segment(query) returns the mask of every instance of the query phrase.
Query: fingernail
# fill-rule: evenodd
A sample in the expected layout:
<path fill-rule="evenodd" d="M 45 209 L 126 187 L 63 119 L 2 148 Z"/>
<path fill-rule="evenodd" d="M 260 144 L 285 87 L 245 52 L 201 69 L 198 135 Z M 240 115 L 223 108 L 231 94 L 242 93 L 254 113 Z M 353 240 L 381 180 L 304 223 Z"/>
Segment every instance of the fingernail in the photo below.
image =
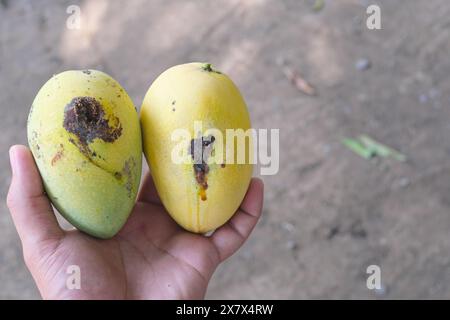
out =
<path fill-rule="evenodd" d="M 14 176 L 16 163 L 16 158 L 15 149 L 13 145 L 9 150 L 10 161 L 12 173 Z"/>

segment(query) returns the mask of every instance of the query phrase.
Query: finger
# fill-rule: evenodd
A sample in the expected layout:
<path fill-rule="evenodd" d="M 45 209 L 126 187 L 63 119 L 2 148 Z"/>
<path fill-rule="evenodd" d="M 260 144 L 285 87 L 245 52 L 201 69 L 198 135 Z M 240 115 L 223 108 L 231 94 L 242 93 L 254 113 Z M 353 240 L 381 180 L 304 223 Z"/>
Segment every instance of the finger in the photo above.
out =
<path fill-rule="evenodd" d="M 138 201 L 147 202 L 157 204 L 161 204 L 161 201 L 159 197 L 151 175 L 148 171 L 145 175 L 138 197 Z"/>
<path fill-rule="evenodd" d="M 236 213 L 226 224 L 215 231 L 211 238 L 211 240 L 215 246 L 219 254 L 221 262 L 226 259 L 239 249 L 249 236 L 257 222 L 261 214 L 263 202 L 263 194 L 264 186 L 262 180 L 253 177 L 246 195 L 239 209 Z"/>
<path fill-rule="evenodd" d="M 64 234 L 58 224 L 50 203 L 44 192 L 41 178 L 36 166 L 30 150 L 24 146 L 17 145 L 10 148 L 10 159 L 12 170 L 12 179 L 7 198 L 7 203 L 15 225 L 24 247 L 47 240 L 58 239 Z"/>

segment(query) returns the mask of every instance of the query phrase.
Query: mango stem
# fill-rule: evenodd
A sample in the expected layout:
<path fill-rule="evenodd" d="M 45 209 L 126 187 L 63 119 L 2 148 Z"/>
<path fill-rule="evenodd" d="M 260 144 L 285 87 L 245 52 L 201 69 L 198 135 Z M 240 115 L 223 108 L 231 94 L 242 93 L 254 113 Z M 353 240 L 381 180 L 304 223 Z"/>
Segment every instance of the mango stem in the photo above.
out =
<path fill-rule="evenodd" d="M 203 70 L 210 72 L 214 71 L 213 70 L 210 63 L 205 63 L 207 64 L 204 64 L 202 68 L 203 68 Z"/>
<path fill-rule="evenodd" d="M 203 70 L 208 72 L 212 72 L 220 74 L 221 72 L 217 70 L 213 69 L 211 63 L 205 63 L 202 67 Z"/>

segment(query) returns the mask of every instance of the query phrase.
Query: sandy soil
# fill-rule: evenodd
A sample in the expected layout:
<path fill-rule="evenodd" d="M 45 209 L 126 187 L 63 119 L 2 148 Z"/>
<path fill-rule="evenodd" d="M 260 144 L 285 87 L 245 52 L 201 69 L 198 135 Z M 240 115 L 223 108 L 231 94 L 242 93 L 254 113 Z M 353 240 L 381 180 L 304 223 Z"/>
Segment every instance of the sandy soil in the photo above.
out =
<path fill-rule="evenodd" d="M 450 59 L 450 3 L 445 0 L 325 1 L 325 7 L 318 12 L 313 10 L 313 1 L 284 0 L 176 1 L 47 1 L 1 0 L 0 5 L 0 148 L 0 193 L 5 198 L 10 178 L 7 149 L 13 143 L 26 143 L 26 118 L 31 103 L 38 89 L 54 73 L 73 68 L 98 68 L 110 74 L 123 84 L 138 107 L 151 81 L 169 66 L 190 61 L 209 61 L 234 79 L 247 101 L 255 128 L 280 128 L 280 169 L 277 175 L 263 177 L 267 187 L 264 215 L 251 238 L 241 251 L 222 265 L 212 280 L 207 298 L 450 298 L 450 138 Z M 38 298 L 38 293 L 22 259 L 20 244 L 4 201 L 0 206 L 0 298 Z M 366 134 L 404 153 L 408 160 L 403 163 L 390 159 L 365 160 L 342 146 L 341 138 Z M 298 72 L 317 89 L 317 96 L 308 96 L 297 89 L 282 73 L 281 60 Z M 365 9 L 370 2 L 380 4 L 382 12 L 382 30 L 367 30 Z M 71 4 L 80 4 L 82 11 L 82 27 L 79 31 L 66 29 L 66 7 Z M 366 267 L 372 264 L 381 266 L 383 288 L 372 292 L 366 288 Z"/>

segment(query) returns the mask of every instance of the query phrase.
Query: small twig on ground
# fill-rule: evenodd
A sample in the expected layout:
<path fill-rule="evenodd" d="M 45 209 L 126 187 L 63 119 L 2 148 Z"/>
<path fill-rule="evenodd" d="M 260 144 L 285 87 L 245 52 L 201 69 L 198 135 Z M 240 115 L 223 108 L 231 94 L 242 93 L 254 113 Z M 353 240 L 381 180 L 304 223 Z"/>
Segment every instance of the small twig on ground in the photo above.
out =
<path fill-rule="evenodd" d="M 288 80 L 294 85 L 296 89 L 310 96 L 315 96 L 317 93 L 315 88 L 297 71 L 290 67 L 284 59 L 281 59 L 278 64 L 280 65 L 283 73 Z"/>

